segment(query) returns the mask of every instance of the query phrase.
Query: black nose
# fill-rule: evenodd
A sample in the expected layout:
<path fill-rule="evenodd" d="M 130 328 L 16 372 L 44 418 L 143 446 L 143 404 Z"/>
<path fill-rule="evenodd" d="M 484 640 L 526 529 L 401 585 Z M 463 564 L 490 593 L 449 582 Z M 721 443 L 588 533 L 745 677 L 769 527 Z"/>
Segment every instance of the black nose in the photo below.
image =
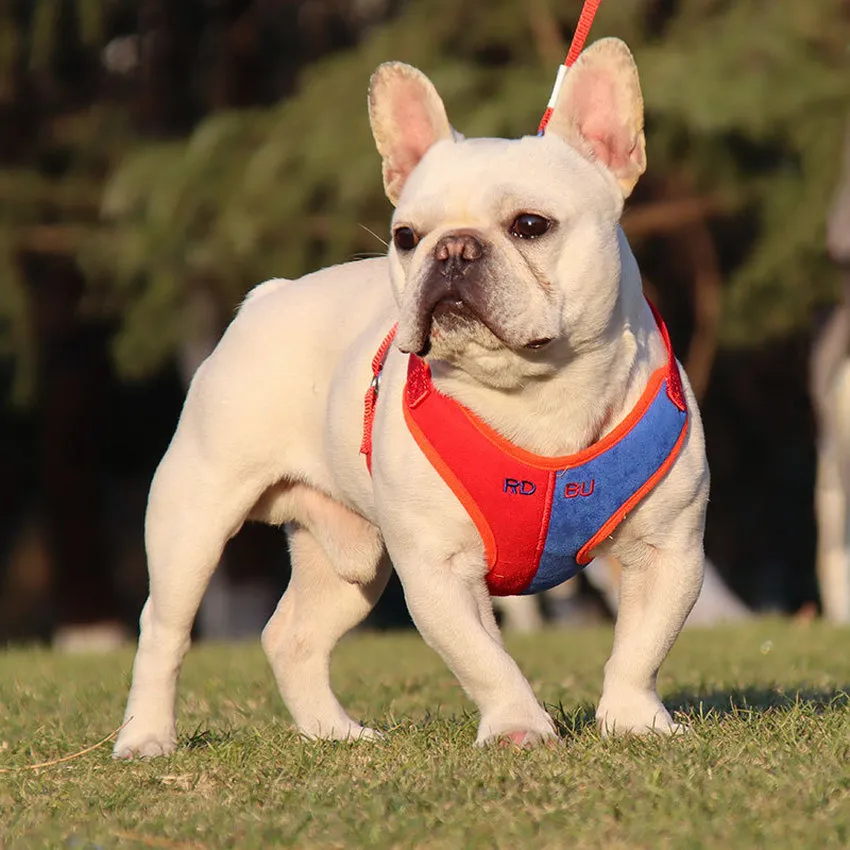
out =
<path fill-rule="evenodd" d="M 434 258 L 439 263 L 441 275 L 450 280 L 455 280 L 464 277 L 470 266 L 482 257 L 484 253 L 484 247 L 481 241 L 472 234 L 468 233 L 457 232 L 445 235 L 436 244 L 434 250 Z"/>

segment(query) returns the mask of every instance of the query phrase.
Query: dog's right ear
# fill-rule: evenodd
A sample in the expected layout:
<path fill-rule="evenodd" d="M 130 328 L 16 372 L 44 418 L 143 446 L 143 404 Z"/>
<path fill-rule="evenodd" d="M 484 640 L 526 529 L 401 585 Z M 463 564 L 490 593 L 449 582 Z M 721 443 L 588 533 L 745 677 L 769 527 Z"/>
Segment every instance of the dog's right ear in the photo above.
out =
<path fill-rule="evenodd" d="M 388 62 L 379 66 L 372 76 L 368 95 L 369 115 L 374 140 L 383 161 L 383 178 L 386 195 L 393 204 L 397 203 L 405 181 L 430 147 L 440 140 L 453 138 L 453 132 L 448 120 L 442 100 L 430 80 L 416 68 L 400 62 Z"/>
<path fill-rule="evenodd" d="M 586 157 L 605 166 L 618 181 L 624 198 L 628 197 L 646 167 L 643 102 L 637 68 L 631 53 L 625 43 L 615 38 L 603 38 L 584 50 L 567 73 L 560 91 L 547 129 L 571 144 Z"/>

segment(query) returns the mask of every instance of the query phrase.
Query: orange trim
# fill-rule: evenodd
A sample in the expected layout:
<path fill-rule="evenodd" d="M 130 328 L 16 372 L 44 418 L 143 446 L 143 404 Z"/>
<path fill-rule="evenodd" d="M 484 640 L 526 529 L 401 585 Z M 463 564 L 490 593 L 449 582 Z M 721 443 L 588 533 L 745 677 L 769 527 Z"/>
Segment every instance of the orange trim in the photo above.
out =
<path fill-rule="evenodd" d="M 495 536 L 483 513 L 475 501 L 451 469 L 433 447 L 411 414 L 407 404 L 403 402 L 403 412 L 405 421 L 409 430 L 420 449 L 458 499 L 473 521 L 481 536 L 484 545 L 488 568 L 492 570 L 497 561 L 497 546 Z"/>
<path fill-rule="evenodd" d="M 580 566 L 584 566 L 592 560 L 591 552 L 602 540 L 610 535 L 625 519 L 628 513 L 647 495 L 666 474 L 678 456 L 687 434 L 689 419 L 686 419 L 679 437 L 677 441 L 667 458 L 658 469 L 641 488 L 636 491 L 612 516 L 599 530 L 594 536 L 581 547 L 576 556 L 576 561 Z"/>
<path fill-rule="evenodd" d="M 653 373 L 644 392 L 634 408 L 613 430 L 597 442 L 579 452 L 570 455 L 558 457 L 539 456 L 514 445 L 504 438 L 471 411 L 458 403 L 460 408 L 480 433 L 504 453 L 530 466 L 551 471 L 565 470 L 585 463 L 603 453 L 626 436 L 637 424 L 651 405 L 668 373 L 668 367 L 664 365 Z"/>

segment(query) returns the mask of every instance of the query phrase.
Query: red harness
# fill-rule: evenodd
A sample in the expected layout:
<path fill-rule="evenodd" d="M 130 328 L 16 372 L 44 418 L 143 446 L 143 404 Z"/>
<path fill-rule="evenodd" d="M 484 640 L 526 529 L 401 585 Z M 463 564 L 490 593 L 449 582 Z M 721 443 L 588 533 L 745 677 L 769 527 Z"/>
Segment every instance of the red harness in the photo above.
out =
<path fill-rule="evenodd" d="M 651 307 L 669 355 L 666 364 L 653 373 L 641 398 L 626 418 L 606 437 L 581 452 L 563 457 L 539 456 L 511 444 L 465 407 L 434 388 L 428 363 L 411 354 L 402 405 L 405 422 L 419 447 L 465 508 L 481 535 L 489 568 L 487 583 L 494 596 L 539 592 L 567 580 L 590 561 L 592 550 L 612 532 L 665 475 L 680 452 L 687 432 L 687 409 L 678 368 L 666 328 L 659 314 Z M 382 367 L 396 330 L 391 329 L 372 361 L 373 379 L 366 396 L 362 450 L 371 472 L 371 433 Z"/>

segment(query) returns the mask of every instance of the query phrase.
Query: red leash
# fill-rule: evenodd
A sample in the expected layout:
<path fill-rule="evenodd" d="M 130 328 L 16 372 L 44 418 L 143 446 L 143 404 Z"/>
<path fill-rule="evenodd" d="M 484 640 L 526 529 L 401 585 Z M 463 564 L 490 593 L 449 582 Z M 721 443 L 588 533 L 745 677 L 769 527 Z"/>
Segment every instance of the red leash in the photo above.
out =
<path fill-rule="evenodd" d="M 554 87 L 547 106 L 538 128 L 538 135 L 543 135 L 552 114 L 564 78 L 568 69 L 576 60 L 583 49 L 601 0 L 585 0 L 576 29 L 573 36 L 569 50 L 563 65 L 559 67 Z"/>
<path fill-rule="evenodd" d="M 585 0 L 564 64 L 559 68 L 552 94 L 538 129 L 538 136 L 543 134 L 553 111 L 559 91 L 567 70 L 576 60 L 583 49 L 601 0 Z M 367 466 L 371 473 L 372 429 L 377 401 L 381 374 L 385 360 L 394 337 L 397 326 L 393 326 L 388 335 L 382 342 L 372 362 L 373 377 L 364 401 L 364 424 L 360 452 L 365 455 Z"/>
<path fill-rule="evenodd" d="M 372 361 L 371 367 L 373 376 L 364 401 L 364 416 L 363 435 L 359 453 L 365 455 L 367 466 L 371 474 L 372 434 L 373 424 L 379 389 L 381 375 L 386 357 L 396 333 L 397 325 L 393 326 L 382 342 Z"/>

